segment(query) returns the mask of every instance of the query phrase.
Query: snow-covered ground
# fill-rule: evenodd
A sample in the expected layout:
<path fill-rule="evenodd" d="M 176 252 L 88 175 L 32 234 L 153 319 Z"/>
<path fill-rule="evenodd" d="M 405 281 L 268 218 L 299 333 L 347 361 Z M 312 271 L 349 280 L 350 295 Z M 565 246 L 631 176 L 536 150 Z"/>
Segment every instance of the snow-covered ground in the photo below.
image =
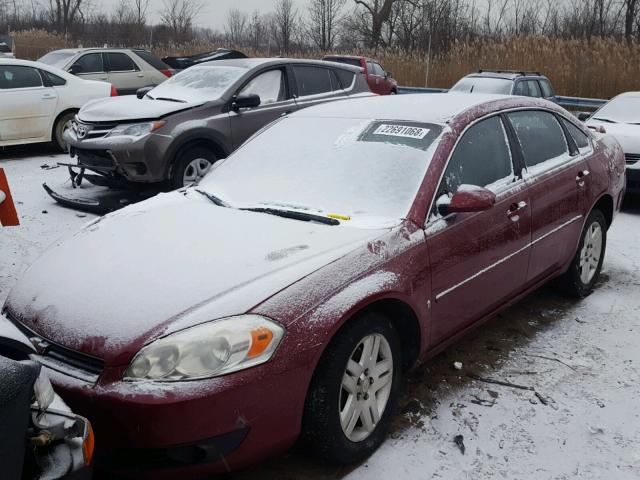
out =
<path fill-rule="evenodd" d="M 345 470 L 318 464 L 296 451 L 233 476 L 239 480 L 252 478 L 295 479 L 442 479 L 640 479 L 640 255 L 640 199 L 629 200 L 610 231 L 607 255 L 599 287 L 584 301 L 569 300 L 549 285 L 500 315 L 408 377 L 390 440 L 366 463 Z M 0 152 L 0 166 L 7 172 L 22 223 L 21 227 L 0 229 L 0 304 L 15 281 L 49 243 L 93 218 L 58 206 L 45 194 L 41 183 L 61 184 L 67 176 L 66 168 L 42 169 L 45 164 L 52 166 L 66 157 L 51 154 L 46 148 L 33 147 Z M 525 388 L 488 383 L 487 379 L 504 382 Z M 454 438 L 462 435 L 464 454 Z M 462 370 L 453 369 L 453 362 L 461 362 Z"/>

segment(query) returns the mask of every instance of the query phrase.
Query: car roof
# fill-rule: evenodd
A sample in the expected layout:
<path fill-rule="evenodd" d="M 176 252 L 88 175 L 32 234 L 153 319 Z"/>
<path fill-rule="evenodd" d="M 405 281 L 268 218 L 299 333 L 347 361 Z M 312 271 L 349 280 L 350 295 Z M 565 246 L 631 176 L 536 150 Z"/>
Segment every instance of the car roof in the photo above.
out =
<path fill-rule="evenodd" d="M 0 64 L 8 65 L 29 66 L 39 68 L 41 68 L 46 65 L 39 62 L 27 60 L 18 59 L 10 58 L 0 57 Z"/>
<path fill-rule="evenodd" d="M 504 79 L 513 80 L 520 77 L 528 77 L 547 78 L 544 76 L 537 72 L 515 71 L 502 71 L 500 70 L 492 71 L 481 70 L 470 74 L 466 77 L 477 78 L 483 77 L 490 78 L 497 78 Z"/>
<path fill-rule="evenodd" d="M 146 51 L 145 49 L 139 48 L 132 48 L 110 47 L 87 47 L 85 48 L 69 48 L 52 50 L 52 51 L 47 53 L 59 52 L 70 53 L 77 53 L 89 51 L 137 51 L 135 50 L 142 51 Z"/>
<path fill-rule="evenodd" d="M 248 70 L 260 67 L 265 67 L 292 64 L 296 64 L 315 65 L 327 68 L 327 62 L 322 60 L 299 59 L 287 58 L 245 58 L 241 59 L 233 59 L 199 63 L 197 67 L 206 66 L 214 67 L 219 66 L 230 66 L 244 68 Z M 351 71 L 355 73 L 361 72 L 363 68 L 344 64 L 333 63 L 332 67 Z"/>
<path fill-rule="evenodd" d="M 628 91 L 630 92 L 625 92 L 618 95 L 618 97 L 623 97 L 640 98 L 640 91 Z"/>
<path fill-rule="evenodd" d="M 465 112 L 476 107 L 483 106 L 482 112 L 489 113 L 505 109 L 522 107 L 560 109 L 553 104 L 544 100 L 525 97 L 517 97 L 504 95 L 457 93 L 434 93 L 430 94 L 406 94 L 395 96 L 369 96 L 329 103 L 307 108 L 293 114 L 292 117 L 347 118 L 370 120 L 396 120 L 443 124 Z"/>

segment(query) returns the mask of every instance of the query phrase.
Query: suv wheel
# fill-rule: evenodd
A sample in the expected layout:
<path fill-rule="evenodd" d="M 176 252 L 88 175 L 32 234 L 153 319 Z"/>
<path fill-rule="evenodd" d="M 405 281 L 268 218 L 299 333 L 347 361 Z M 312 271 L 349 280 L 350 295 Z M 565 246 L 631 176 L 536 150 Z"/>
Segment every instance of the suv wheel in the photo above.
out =
<path fill-rule="evenodd" d="M 68 152 L 68 146 L 64 140 L 63 137 L 64 132 L 70 127 L 71 123 L 74 119 L 76 114 L 75 112 L 68 112 L 58 118 L 54 126 L 53 132 L 52 139 L 57 148 L 64 152 Z"/>
<path fill-rule="evenodd" d="M 172 169 L 170 179 L 171 183 L 174 188 L 181 188 L 189 185 L 198 183 L 210 169 L 217 159 L 216 155 L 209 149 L 202 147 L 193 147 L 182 152 L 178 157 Z"/>
<path fill-rule="evenodd" d="M 607 230 L 607 224 L 604 216 L 602 212 L 598 210 L 594 210 L 590 214 L 583 229 L 578 250 L 573 260 L 569 269 L 561 279 L 568 293 L 583 298 L 590 294 L 599 277 L 605 254 Z"/>
<path fill-rule="evenodd" d="M 400 387 L 401 369 L 400 343 L 396 330 L 387 318 L 377 313 L 369 313 L 358 318 L 344 327 L 332 341 L 320 362 L 312 380 L 305 405 L 302 436 L 310 449 L 324 460 L 338 464 L 347 464 L 362 461 L 372 454 L 383 442 L 389 429 Z"/>

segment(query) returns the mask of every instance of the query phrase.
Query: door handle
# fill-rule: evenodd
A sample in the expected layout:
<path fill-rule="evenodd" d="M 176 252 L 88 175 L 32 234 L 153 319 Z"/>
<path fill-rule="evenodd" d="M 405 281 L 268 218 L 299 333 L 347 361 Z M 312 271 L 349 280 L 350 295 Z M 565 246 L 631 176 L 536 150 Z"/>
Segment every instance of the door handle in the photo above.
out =
<path fill-rule="evenodd" d="M 294 112 L 291 110 L 284 112 L 279 116 L 283 117 L 292 113 Z"/>
<path fill-rule="evenodd" d="M 51 94 L 46 93 L 44 94 L 43 94 L 41 98 L 44 99 L 53 99 L 57 98 L 55 96 Z"/>
<path fill-rule="evenodd" d="M 511 220 L 515 222 L 519 221 L 520 217 L 519 213 L 525 209 L 526 209 L 528 205 L 525 201 L 521 201 L 516 203 L 511 204 L 507 211 L 507 215 Z"/>
<path fill-rule="evenodd" d="M 144 77 L 144 74 L 137 74 L 137 77 L 142 78 Z"/>
<path fill-rule="evenodd" d="M 584 187 L 586 178 L 590 175 L 590 171 L 586 170 L 583 170 L 578 173 L 576 177 L 576 181 L 579 187 Z"/>

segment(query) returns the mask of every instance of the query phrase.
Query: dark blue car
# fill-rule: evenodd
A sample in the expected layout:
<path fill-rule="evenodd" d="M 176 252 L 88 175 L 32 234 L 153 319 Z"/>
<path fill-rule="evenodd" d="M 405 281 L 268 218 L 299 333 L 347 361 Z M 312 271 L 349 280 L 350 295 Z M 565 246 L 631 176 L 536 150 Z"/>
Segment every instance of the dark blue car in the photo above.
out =
<path fill-rule="evenodd" d="M 516 71 L 504 70 L 479 70 L 478 72 L 467 75 L 455 84 L 450 91 L 452 92 L 485 93 L 526 96 L 529 97 L 542 98 L 557 103 L 555 93 L 548 78 L 537 72 Z"/>

